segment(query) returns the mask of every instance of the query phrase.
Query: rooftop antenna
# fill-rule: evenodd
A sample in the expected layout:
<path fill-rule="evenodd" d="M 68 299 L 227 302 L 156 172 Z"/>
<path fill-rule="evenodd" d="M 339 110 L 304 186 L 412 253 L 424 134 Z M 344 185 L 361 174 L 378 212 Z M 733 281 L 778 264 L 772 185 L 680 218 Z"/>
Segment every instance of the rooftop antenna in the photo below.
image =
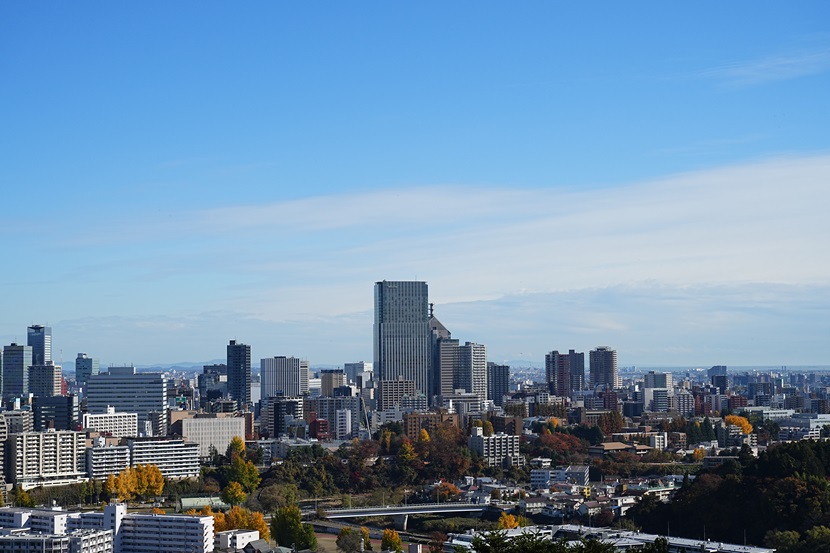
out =
<path fill-rule="evenodd" d="M 434 303 L 431 302 L 427 305 L 429 305 L 429 317 L 432 318 L 434 317 Z"/>

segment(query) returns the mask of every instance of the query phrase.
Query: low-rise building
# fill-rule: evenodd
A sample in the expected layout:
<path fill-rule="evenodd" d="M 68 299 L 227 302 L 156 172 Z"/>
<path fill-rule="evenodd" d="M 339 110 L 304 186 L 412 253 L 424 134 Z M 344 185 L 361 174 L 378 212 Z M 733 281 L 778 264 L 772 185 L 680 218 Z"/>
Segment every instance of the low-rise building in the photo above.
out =
<path fill-rule="evenodd" d="M 134 437 L 138 436 L 138 413 L 122 413 L 116 412 L 115 407 L 107 406 L 106 413 L 95 414 L 93 413 L 84 413 L 82 420 L 83 429 L 100 432 L 102 434 L 117 437 Z"/>
<path fill-rule="evenodd" d="M 484 431 L 482 427 L 473 427 L 468 443 L 469 448 L 477 453 L 488 466 L 524 466 L 525 460 L 519 449 L 520 437 L 515 435 L 509 435 L 501 433 L 490 436 L 484 436 Z"/>
<path fill-rule="evenodd" d="M 181 435 L 184 440 L 198 444 L 199 448 L 199 458 L 206 459 L 211 457 L 211 451 L 215 451 L 224 455 L 234 437 L 245 438 L 245 421 L 243 417 L 222 413 L 200 413 L 191 418 L 185 418 L 175 423 L 172 429 L 173 433 Z"/>
<path fill-rule="evenodd" d="M 137 438 L 126 440 L 130 451 L 130 460 L 131 466 L 152 464 L 157 466 L 165 478 L 189 478 L 198 477 L 200 473 L 199 450 L 198 444 L 178 439 L 156 438 Z"/>
<path fill-rule="evenodd" d="M 127 445 L 110 446 L 99 445 L 87 449 L 85 453 L 87 474 L 89 478 L 96 479 L 105 479 L 110 474 L 118 474 L 126 468 L 130 467 L 130 449 Z"/>

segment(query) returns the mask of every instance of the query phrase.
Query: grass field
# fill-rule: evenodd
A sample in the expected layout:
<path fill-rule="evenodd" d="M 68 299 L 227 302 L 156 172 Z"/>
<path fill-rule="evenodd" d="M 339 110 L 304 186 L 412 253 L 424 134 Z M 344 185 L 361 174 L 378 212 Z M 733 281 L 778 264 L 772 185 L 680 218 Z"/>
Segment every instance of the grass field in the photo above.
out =
<path fill-rule="evenodd" d="M 337 553 L 336 540 L 336 534 L 320 533 L 316 533 L 318 544 L 318 553 Z M 380 547 L 381 541 L 378 539 L 372 539 L 373 551 L 377 552 L 380 551 Z M 404 541 L 403 545 L 405 549 L 408 545 L 408 542 Z"/>

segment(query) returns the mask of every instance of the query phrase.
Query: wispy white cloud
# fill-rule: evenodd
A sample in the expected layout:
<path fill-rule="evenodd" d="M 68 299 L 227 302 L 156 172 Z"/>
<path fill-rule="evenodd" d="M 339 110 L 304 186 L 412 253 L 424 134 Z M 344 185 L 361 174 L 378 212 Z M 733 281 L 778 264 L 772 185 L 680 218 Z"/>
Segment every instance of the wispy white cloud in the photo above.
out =
<path fill-rule="evenodd" d="M 826 47 L 816 49 L 800 50 L 766 57 L 758 59 L 731 63 L 704 71 L 703 76 L 721 81 L 724 85 L 732 87 L 743 87 L 796 78 L 822 73 L 830 69 L 830 48 Z"/>
<path fill-rule="evenodd" d="M 686 345 L 680 333 L 737 316 L 738 308 L 718 312 L 716 300 L 695 305 L 686 290 L 776 283 L 788 286 L 816 286 L 830 281 L 830 220 L 825 213 L 830 201 L 830 154 L 807 157 L 785 157 L 614 187 L 585 190 L 438 186 L 369 192 L 182 213 L 177 219 L 145 218 L 125 224 L 104 220 L 61 229 L 61 257 L 51 271 L 62 286 L 39 290 L 35 296 L 11 287 L 4 305 L 10 312 L 42 309 L 54 319 L 76 320 L 77 313 L 118 314 L 147 321 L 130 325 L 138 335 L 183 336 L 200 328 L 214 328 L 215 337 L 270 334 L 272 354 L 278 354 L 286 344 L 316 344 L 320 356 L 331 359 L 324 351 L 364 352 L 370 347 L 372 282 L 383 279 L 421 279 L 429 282 L 432 301 L 444 306 L 473 301 L 488 306 L 502 298 L 537 298 L 496 316 L 468 313 L 477 323 L 458 337 L 498 343 L 497 329 L 522 328 L 514 337 L 568 334 L 603 342 L 628 341 L 642 321 L 638 314 L 673 313 L 663 325 L 685 322 L 676 339 L 665 336 L 662 352 Z M 587 305 L 578 298 L 583 290 L 609 290 L 607 310 L 600 295 Z M 766 304 L 761 294 L 737 302 L 755 311 Z M 658 305 L 631 290 L 661 290 Z M 189 313 L 233 313 L 188 321 Z M 336 336 L 340 331 L 358 342 L 349 346 Z M 556 297 L 556 303 L 540 301 L 541 297 Z M 780 320 L 793 323 L 785 310 Z M 626 293 L 643 301 L 625 300 Z M 87 264 L 105 258 L 110 263 Z M 105 234 L 106 241 L 89 240 Z M 125 335 L 112 343 L 130 341 Z"/>

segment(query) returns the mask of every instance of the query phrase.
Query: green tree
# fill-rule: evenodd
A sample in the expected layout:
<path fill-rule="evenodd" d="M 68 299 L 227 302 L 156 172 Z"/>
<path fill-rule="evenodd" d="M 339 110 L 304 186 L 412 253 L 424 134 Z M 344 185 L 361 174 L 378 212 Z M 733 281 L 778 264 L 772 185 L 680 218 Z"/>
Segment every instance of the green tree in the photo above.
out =
<path fill-rule="evenodd" d="M 349 527 L 343 527 L 340 531 L 336 540 L 336 545 L 339 551 L 346 553 L 356 553 L 360 552 L 360 547 L 361 535 Z"/>
<path fill-rule="evenodd" d="M 274 540 L 280 545 L 284 547 L 295 547 L 301 549 L 316 549 L 317 542 L 311 525 L 301 523 L 301 513 L 298 506 L 293 505 L 279 508 L 272 518 L 271 525 L 271 534 Z"/>
<path fill-rule="evenodd" d="M 227 475 L 229 481 L 238 482 L 247 493 L 253 492 L 259 485 L 261 479 L 258 468 L 251 462 L 238 455 L 234 455 L 230 467 L 228 468 Z"/>
<path fill-rule="evenodd" d="M 791 553 L 796 551 L 799 544 L 800 537 L 799 532 L 795 531 L 769 530 L 764 537 L 764 544 L 766 547 L 773 548 L 780 553 Z"/>
<path fill-rule="evenodd" d="M 494 434 L 494 428 L 492 423 L 488 420 L 483 420 L 482 425 L 484 436 L 493 436 Z"/>
<path fill-rule="evenodd" d="M 281 507 L 296 504 L 299 498 L 299 490 L 295 484 L 272 484 L 263 488 L 259 493 L 258 497 L 264 511 L 268 512 L 272 512 Z"/>
<path fill-rule="evenodd" d="M 24 490 L 16 485 L 12 491 L 12 496 L 11 498 L 14 506 L 21 507 L 26 507 L 30 508 L 35 507 L 35 502 L 31 498 L 27 491 Z"/>
<path fill-rule="evenodd" d="M 402 553 L 403 549 L 402 545 L 402 541 L 397 531 L 393 529 L 388 528 L 384 530 L 381 542 L 381 550 L 386 551 L 393 551 L 397 553 Z"/>
<path fill-rule="evenodd" d="M 241 504 L 246 500 L 247 495 L 239 482 L 232 481 L 222 490 L 221 495 L 222 501 L 232 506 Z"/>

